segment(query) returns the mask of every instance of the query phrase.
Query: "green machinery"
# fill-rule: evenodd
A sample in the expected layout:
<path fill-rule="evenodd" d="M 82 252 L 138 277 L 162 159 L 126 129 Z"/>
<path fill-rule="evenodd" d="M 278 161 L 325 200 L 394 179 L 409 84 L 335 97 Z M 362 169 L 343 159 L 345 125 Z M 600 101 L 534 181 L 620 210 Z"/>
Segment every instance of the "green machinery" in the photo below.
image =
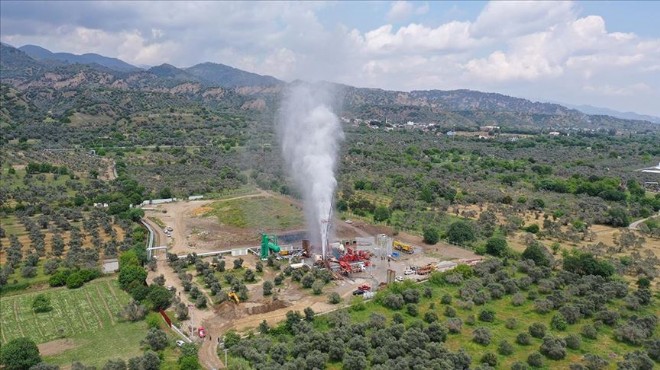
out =
<path fill-rule="evenodd" d="M 277 238 L 274 236 L 269 236 L 265 234 L 262 234 L 261 251 L 260 256 L 262 260 L 267 260 L 269 255 L 270 250 L 275 253 L 280 252 L 280 247 L 277 243 Z"/>

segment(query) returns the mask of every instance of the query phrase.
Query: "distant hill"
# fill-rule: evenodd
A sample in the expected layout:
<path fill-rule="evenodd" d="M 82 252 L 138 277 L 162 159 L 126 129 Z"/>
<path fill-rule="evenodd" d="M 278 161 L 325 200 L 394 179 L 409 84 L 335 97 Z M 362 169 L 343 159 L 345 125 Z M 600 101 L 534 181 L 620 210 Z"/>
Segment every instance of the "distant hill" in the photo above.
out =
<path fill-rule="evenodd" d="M 572 105 L 564 103 L 558 103 L 565 106 L 582 112 L 586 114 L 595 115 L 605 115 L 624 119 L 635 120 L 642 120 L 660 124 L 660 117 L 639 114 L 634 112 L 622 112 L 607 108 L 597 107 L 589 105 Z"/>
<path fill-rule="evenodd" d="M 21 99 L 14 99 L 17 107 L 24 101 L 32 107 L 32 116 L 25 116 L 20 110 L 6 111 L 5 120 L 21 122 L 49 114 L 63 116 L 75 112 L 105 112 L 109 117 L 124 116 L 148 110 L 158 112 L 162 108 L 187 110 L 205 106 L 239 112 L 254 110 L 276 110 L 281 93 L 289 84 L 270 76 L 264 76 L 220 64 L 204 63 L 183 69 L 165 63 L 145 70 L 122 63 L 117 59 L 88 54 L 71 59 L 66 53 L 52 53 L 46 49 L 34 46 L 25 46 L 22 51 L 3 43 L 0 47 L 0 81 L 8 99 L 16 94 Z M 604 130 L 631 131 L 660 130 L 660 125 L 647 121 L 625 119 L 604 115 L 591 115 L 557 104 L 533 102 L 529 100 L 500 94 L 466 90 L 441 91 L 437 90 L 404 92 L 370 88 L 360 88 L 323 81 L 337 93 L 337 111 L 344 118 L 380 125 L 401 125 L 411 121 L 421 125 L 432 125 L 442 130 L 451 129 L 478 131 L 481 126 L 491 125 L 500 126 L 503 132 L 521 133 L 544 131 Z M 130 68 L 129 72 L 116 69 Z M 304 83 L 296 80 L 290 84 Z"/>
<path fill-rule="evenodd" d="M 11 78 L 17 78 L 26 79 L 38 75 L 46 69 L 45 66 L 39 63 L 22 51 L 4 43 L 0 43 L 0 76 L 3 80 Z"/>
<path fill-rule="evenodd" d="M 171 65 L 166 63 L 158 66 L 151 67 L 146 71 L 157 76 L 163 78 L 171 79 L 183 82 L 198 82 L 200 79 L 184 70 Z"/>
<path fill-rule="evenodd" d="M 195 65 L 184 70 L 213 86 L 228 87 L 251 86 L 274 86 L 283 84 L 283 82 L 271 76 L 266 76 L 240 70 L 226 65 L 207 62 Z"/>
<path fill-rule="evenodd" d="M 98 54 L 90 53 L 79 55 L 68 53 L 54 53 L 42 47 L 34 45 L 25 45 L 17 49 L 24 52 L 29 56 L 38 61 L 52 61 L 70 64 L 97 64 L 116 71 L 123 72 L 133 72 L 141 70 L 141 69 L 119 59 L 103 56 Z"/>

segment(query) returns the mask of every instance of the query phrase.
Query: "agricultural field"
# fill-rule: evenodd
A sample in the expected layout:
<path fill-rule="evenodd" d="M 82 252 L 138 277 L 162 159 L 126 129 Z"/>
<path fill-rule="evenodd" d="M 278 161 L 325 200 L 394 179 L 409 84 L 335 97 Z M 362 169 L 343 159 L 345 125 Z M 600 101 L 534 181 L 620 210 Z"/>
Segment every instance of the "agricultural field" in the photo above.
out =
<path fill-rule="evenodd" d="M 215 216 L 221 224 L 239 228 L 256 229 L 264 231 L 275 231 L 304 227 L 304 219 L 301 207 L 291 201 L 276 197 L 247 197 L 245 198 L 225 201 L 214 203 L 209 206 L 213 209 L 204 215 L 207 216 Z"/>
<path fill-rule="evenodd" d="M 117 312 L 130 301 L 130 296 L 118 288 L 115 281 L 108 279 L 101 279 L 88 283 L 79 289 L 55 288 L 43 291 L 4 296 L 0 300 L 0 321 L 2 325 L 0 332 L 2 343 L 6 343 L 13 338 L 29 337 L 42 347 L 47 361 L 60 365 L 67 365 L 74 361 L 82 361 L 90 365 L 101 366 L 110 358 L 122 357 L 126 358 L 140 354 L 140 340 L 144 337 L 146 330 L 146 322 L 133 323 L 120 321 Z M 50 298 L 52 310 L 44 313 L 35 313 L 32 308 L 33 300 L 41 292 Z"/>

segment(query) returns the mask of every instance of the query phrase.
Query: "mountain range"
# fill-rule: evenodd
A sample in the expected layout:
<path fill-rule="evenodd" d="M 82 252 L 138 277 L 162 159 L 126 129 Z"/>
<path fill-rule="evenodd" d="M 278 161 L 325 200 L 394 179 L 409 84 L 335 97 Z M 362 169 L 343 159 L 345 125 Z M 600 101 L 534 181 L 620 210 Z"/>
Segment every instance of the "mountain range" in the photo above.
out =
<path fill-rule="evenodd" d="M 28 45 L 18 48 L 0 43 L 0 79 L 3 103 L 16 100 L 28 105 L 31 111 L 58 116 L 69 114 L 73 111 L 99 111 L 98 106 L 109 116 L 128 115 L 144 110 L 197 106 L 245 111 L 275 110 L 281 93 L 288 83 L 275 78 L 245 71 L 221 64 L 203 63 L 186 68 L 180 68 L 167 64 L 142 69 L 117 59 L 95 54 L 54 53 L 39 46 Z M 437 90 L 402 92 L 327 83 L 342 97 L 338 107 L 343 118 L 371 122 L 404 123 L 409 121 L 475 130 L 484 125 L 495 125 L 514 130 L 551 130 L 590 129 L 659 130 L 660 126 L 645 117 L 633 116 L 619 118 L 605 114 L 592 115 L 558 104 L 536 102 L 504 95 L 467 90 L 441 91 Z M 19 122 L 27 118 L 4 107 L 0 114 L 0 119 Z"/>

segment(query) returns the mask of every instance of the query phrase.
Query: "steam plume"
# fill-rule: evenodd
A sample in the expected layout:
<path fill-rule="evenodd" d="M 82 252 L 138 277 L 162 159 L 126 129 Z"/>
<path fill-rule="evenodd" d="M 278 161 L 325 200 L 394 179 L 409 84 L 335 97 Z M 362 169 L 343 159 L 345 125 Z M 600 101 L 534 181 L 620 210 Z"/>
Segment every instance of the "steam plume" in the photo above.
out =
<path fill-rule="evenodd" d="M 303 196 L 305 214 L 311 239 L 314 245 L 321 246 L 321 255 L 326 256 L 327 242 L 333 207 L 333 197 L 337 184 L 334 173 L 336 167 L 339 144 L 343 137 L 342 129 L 338 119 L 331 109 L 332 96 L 328 90 L 318 85 L 298 84 L 289 88 L 285 93 L 280 112 L 280 124 L 279 130 L 284 158 L 295 181 Z"/>

